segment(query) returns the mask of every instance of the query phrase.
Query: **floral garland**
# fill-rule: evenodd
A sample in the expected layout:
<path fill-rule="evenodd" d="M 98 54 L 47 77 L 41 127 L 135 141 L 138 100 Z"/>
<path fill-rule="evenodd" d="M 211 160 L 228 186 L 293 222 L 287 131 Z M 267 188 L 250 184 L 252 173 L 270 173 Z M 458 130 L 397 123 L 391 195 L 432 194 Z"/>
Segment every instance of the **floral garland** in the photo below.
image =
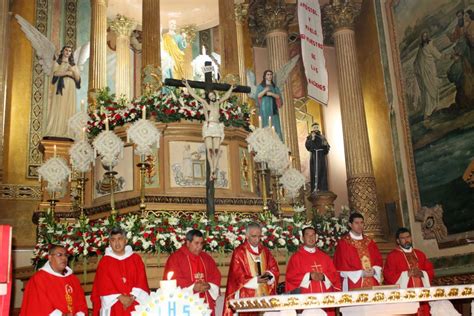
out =
<path fill-rule="evenodd" d="M 136 121 L 141 118 L 143 109 L 146 108 L 147 115 L 154 117 L 154 121 L 165 123 L 177 122 L 183 119 L 192 121 L 196 120 L 201 122 L 205 119 L 202 105 L 198 102 L 190 95 L 180 89 L 167 87 L 149 95 L 145 95 L 130 101 L 124 98 L 116 99 L 115 94 L 111 94 L 109 88 L 101 89 L 96 98 L 98 109 L 91 113 L 87 129 L 90 136 L 95 136 L 105 129 L 105 120 L 108 119 L 109 128 L 112 130 L 116 127 L 132 122 Z M 238 97 L 234 95 L 228 100 L 220 105 L 220 121 L 227 126 L 240 127 L 248 130 L 250 122 L 250 111 L 247 104 L 239 104 Z"/>
<path fill-rule="evenodd" d="M 333 212 L 328 212 L 324 215 L 316 216 L 314 223 L 306 222 L 303 208 L 296 211 L 292 218 L 285 218 L 280 221 L 271 214 L 259 214 L 252 218 L 240 218 L 234 214 L 218 215 L 213 222 L 207 219 L 205 215 L 199 213 L 195 215 L 178 217 L 150 214 L 143 217 L 137 214 L 129 214 L 118 216 L 115 223 L 108 218 L 93 220 L 83 219 L 71 224 L 66 222 L 56 222 L 50 212 L 40 218 L 38 226 L 38 240 L 34 250 L 32 261 L 37 268 L 47 260 L 48 245 L 53 244 L 63 244 L 75 261 L 81 258 L 99 256 L 103 255 L 108 244 L 108 233 L 114 225 L 120 225 L 127 233 L 128 241 L 135 251 L 146 253 L 172 253 L 181 247 L 185 240 L 185 233 L 192 228 L 201 230 L 205 235 L 205 251 L 209 252 L 230 253 L 245 240 L 245 227 L 248 222 L 255 221 L 262 223 L 262 241 L 265 246 L 271 249 L 283 249 L 290 252 L 296 251 L 301 243 L 301 230 L 306 226 L 312 225 L 317 229 L 319 237 L 317 247 L 331 254 L 335 249 L 338 239 L 347 232 L 347 217 L 344 212 L 339 216 L 335 216 Z"/>

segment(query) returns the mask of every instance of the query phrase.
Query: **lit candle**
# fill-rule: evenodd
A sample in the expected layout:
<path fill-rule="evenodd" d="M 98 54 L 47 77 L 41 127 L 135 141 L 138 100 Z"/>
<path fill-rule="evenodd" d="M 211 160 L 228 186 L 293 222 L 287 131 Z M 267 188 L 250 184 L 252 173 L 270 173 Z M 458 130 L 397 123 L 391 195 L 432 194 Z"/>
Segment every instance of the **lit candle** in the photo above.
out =
<path fill-rule="evenodd" d="M 53 157 L 56 158 L 57 154 L 57 147 L 58 146 L 54 145 L 53 150 Z"/>
<path fill-rule="evenodd" d="M 146 118 L 146 106 L 143 106 L 142 111 L 142 119 L 145 120 Z"/>
<path fill-rule="evenodd" d="M 105 123 L 106 131 L 109 131 L 109 124 L 108 117 L 105 118 Z"/>
<path fill-rule="evenodd" d="M 83 127 L 82 130 L 82 140 L 84 141 L 85 140 L 86 128 L 87 127 Z"/>
<path fill-rule="evenodd" d="M 272 124 L 272 118 L 270 115 L 269 118 L 268 123 L 270 127 L 274 126 Z"/>
<path fill-rule="evenodd" d="M 276 131 L 274 126 L 271 127 L 272 129 L 273 134 L 276 134 Z"/>
<path fill-rule="evenodd" d="M 177 286 L 177 284 L 176 280 L 171 280 L 171 279 L 173 276 L 174 272 L 173 271 L 169 271 L 167 275 L 167 280 L 161 280 L 160 283 L 160 288 L 161 288 L 163 292 L 171 292 L 175 290 Z"/>
<path fill-rule="evenodd" d="M 262 126 L 262 119 L 260 115 L 258 118 L 258 127 L 261 128 Z"/>
<path fill-rule="evenodd" d="M 81 109 L 84 113 L 86 111 L 85 104 L 85 102 L 83 98 L 81 101 Z"/>

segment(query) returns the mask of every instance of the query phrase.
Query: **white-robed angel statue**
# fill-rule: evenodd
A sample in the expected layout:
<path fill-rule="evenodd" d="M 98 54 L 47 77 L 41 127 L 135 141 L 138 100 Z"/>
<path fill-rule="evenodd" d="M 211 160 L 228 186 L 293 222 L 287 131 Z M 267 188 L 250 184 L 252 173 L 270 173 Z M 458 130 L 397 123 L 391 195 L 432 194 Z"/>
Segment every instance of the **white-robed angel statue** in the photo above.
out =
<path fill-rule="evenodd" d="M 73 138 L 68 128 L 68 119 L 76 113 L 76 89 L 79 89 L 81 83 L 80 70 L 89 57 L 90 53 L 90 44 L 89 42 L 78 48 L 73 52 L 73 48 L 67 45 L 62 48 L 56 58 L 56 47 L 51 41 L 26 20 L 19 15 L 15 15 L 16 18 L 26 36 L 35 50 L 37 56 L 45 74 L 51 77 L 48 104 L 45 123 L 43 130 L 43 136 L 64 137 L 68 137 Z"/>
<path fill-rule="evenodd" d="M 262 123 L 262 127 L 268 127 L 270 118 L 271 118 L 271 124 L 283 142 L 283 137 L 279 114 L 279 110 L 283 104 L 282 96 L 281 92 L 289 75 L 299 59 L 299 54 L 293 58 L 277 71 L 275 73 L 271 70 L 265 70 L 263 74 L 263 79 L 257 87 L 255 74 L 250 70 L 247 71 L 247 83 L 251 88 L 250 97 L 255 100 L 258 108 Z"/>
<path fill-rule="evenodd" d="M 217 179 L 216 170 L 217 172 L 219 158 L 221 153 L 220 146 L 224 138 L 224 124 L 220 122 L 220 105 L 226 101 L 231 95 L 234 86 L 231 86 L 229 90 L 218 100 L 216 94 L 214 91 L 209 92 L 207 96 L 209 102 L 199 96 L 186 80 L 183 81 L 190 95 L 195 98 L 198 102 L 202 104 L 205 117 L 205 121 L 202 128 L 202 135 L 207 151 L 207 157 L 210 167 L 210 181 Z"/>

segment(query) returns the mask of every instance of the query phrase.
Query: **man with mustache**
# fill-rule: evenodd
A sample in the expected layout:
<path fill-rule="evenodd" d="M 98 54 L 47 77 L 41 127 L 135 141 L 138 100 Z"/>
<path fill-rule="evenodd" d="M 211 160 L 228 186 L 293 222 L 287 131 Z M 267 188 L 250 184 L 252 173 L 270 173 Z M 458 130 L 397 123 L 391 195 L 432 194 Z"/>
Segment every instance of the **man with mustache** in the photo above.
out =
<path fill-rule="evenodd" d="M 430 282 L 434 276 L 434 271 L 433 266 L 422 251 L 413 248 L 412 240 L 410 231 L 406 228 L 402 227 L 397 230 L 396 235 L 396 240 L 398 247 L 391 251 L 387 257 L 383 271 L 385 284 L 391 285 L 394 284 L 398 284 L 401 288 L 430 287 Z M 418 315 L 430 315 L 430 308 L 428 303 L 420 303 L 420 307 L 418 311 Z"/>

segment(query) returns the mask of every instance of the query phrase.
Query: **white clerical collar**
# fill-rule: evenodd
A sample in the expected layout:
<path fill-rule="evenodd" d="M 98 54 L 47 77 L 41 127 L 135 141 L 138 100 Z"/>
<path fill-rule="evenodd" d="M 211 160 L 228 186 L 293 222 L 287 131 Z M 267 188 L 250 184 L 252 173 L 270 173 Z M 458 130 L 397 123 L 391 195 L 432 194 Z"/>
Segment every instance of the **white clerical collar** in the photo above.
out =
<path fill-rule="evenodd" d="M 363 238 L 363 234 L 359 235 L 360 236 L 355 235 L 352 231 L 349 231 L 349 234 L 352 239 L 358 240 L 362 240 Z"/>
<path fill-rule="evenodd" d="M 303 249 L 306 251 L 310 253 L 315 253 L 316 251 L 316 247 L 311 248 L 311 247 L 304 246 Z"/>
<path fill-rule="evenodd" d="M 39 270 L 42 270 L 52 275 L 60 277 L 66 277 L 72 274 L 73 273 L 72 269 L 67 266 L 66 267 L 66 273 L 64 274 L 58 273 L 53 270 L 51 266 L 49 261 L 47 261 L 43 267 Z"/>
<path fill-rule="evenodd" d="M 399 248 L 404 252 L 407 253 L 411 253 L 413 251 L 413 247 L 411 247 L 408 249 L 406 249 L 400 246 Z"/>
<path fill-rule="evenodd" d="M 132 255 L 133 253 L 131 246 L 127 245 L 125 248 L 125 252 L 123 255 L 119 255 L 115 254 L 110 246 L 106 248 L 105 252 L 105 256 L 110 256 L 118 260 L 122 260 L 126 259 Z"/>
<path fill-rule="evenodd" d="M 257 246 L 253 246 L 250 244 L 249 244 L 253 252 L 258 253 L 259 252 L 259 248 L 257 244 Z"/>

